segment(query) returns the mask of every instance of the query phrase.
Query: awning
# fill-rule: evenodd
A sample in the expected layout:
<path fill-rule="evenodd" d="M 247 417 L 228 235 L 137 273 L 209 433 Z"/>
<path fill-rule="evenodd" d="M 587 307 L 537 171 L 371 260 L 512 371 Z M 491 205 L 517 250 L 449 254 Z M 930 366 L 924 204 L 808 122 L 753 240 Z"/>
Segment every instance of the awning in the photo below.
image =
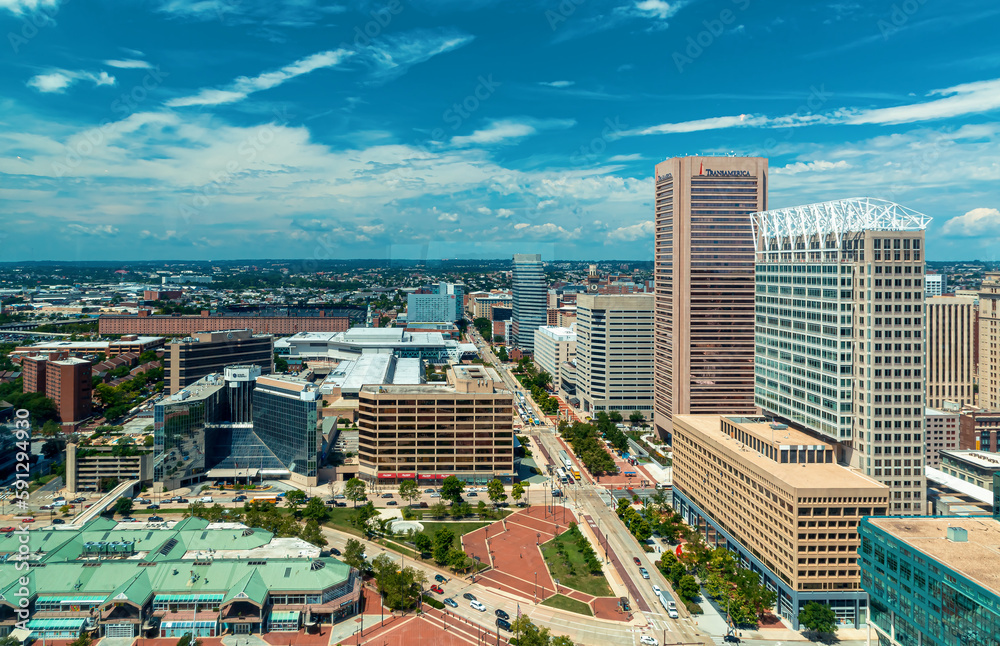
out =
<path fill-rule="evenodd" d="M 209 621 L 184 621 L 180 622 L 161 622 L 161 628 L 166 629 L 208 629 L 217 627 L 217 622 Z"/>
<path fill-rule="evenodd" d="M 49 603 L 55 603 L 73 605 L 89 604 L 103 602 L 107 597 L 107 595 L 101 595 L 97 596 L 87 596 L 65 597 L 39 597 L 36 602 Z"/>
<path fill-rule="evenodd" d="M 156 595 L 153 603 L 221 603 L 224 597 L 224 594 L 163 594 L 161 595 Z"/>
<path fill-rule="evenodd" d="M 298 611 L 272 611 L 270 614 L 270 622 L 298 622 L 301 613 Z"/>
<path fill-rule="evenodd" d="M 81 629 L 86 622 L 86 618 L 79 617 L 75 618 L 39 618 L 29 620 L 27 625 L 30 630 L 40 630 Z"/>

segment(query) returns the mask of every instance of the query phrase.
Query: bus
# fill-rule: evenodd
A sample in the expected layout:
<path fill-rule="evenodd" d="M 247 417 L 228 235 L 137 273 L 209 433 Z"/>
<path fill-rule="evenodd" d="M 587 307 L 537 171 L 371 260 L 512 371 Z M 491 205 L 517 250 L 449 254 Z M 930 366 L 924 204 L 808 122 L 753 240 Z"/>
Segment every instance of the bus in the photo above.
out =
<path fill-rule="evenodd" d="M 559 479 L 562 484 L 568 484 L 568 477 L 565 469 L 559 468 L 557 471 L 557 475 Z"/>
<path fill-rule="evenodd" d="M 581 476 L 580 472 L 575 466 L 572 470 L 572 474 L 575 479 L 575 480 L 579 481 L 581 480 Z"/>
<path fill-rule="evenodd" d="M 637 473 L 634 471 L 624 471 L 623 474 L 626 478 L 633 477 L 637 477 Z"/>
<path fill-rule="evenodd" d="M 253 497 L 252 502 L 266 503 L 277 504 L 279 497 L 276 495 L 262 495 Z"/>
<path fill-rule="evenodd" d="M 567 470 L 572 470 L 573 466 L 571 461 L 566 451 L 564 450 L 559 450 L 559 456 L 561 461 L 564 465 Z"/>

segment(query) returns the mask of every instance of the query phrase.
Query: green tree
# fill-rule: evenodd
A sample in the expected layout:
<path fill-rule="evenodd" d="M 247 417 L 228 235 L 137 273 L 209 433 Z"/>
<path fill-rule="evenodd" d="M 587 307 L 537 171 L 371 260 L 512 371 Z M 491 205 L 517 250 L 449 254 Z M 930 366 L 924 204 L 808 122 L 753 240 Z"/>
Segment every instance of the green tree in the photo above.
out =
<path fill-rule="evenodd" d="M 517 482 L 513 484 L 511 491 L 511 496 L 515 502 L 515 503 L 519 503 L 521 499 L 525 492 L 525 485 L 521 482 Z"/>
<path fill-rule="evenodd" d="M 434 548 L 434 543 L 433 538 L 422 532 L 414 535 L 413 542 L 416 548 L 422 555 L 431 553 Z"/>
<path fill-rule="evenodd" d="M 428 512 L 432 517 L 440 518 L 446 516 L 448 512 L 448 506 L 443 502 L 437 502 L 429 507 Z"/>
<path fill-rule="evenodd" d="M 362 480 L 358 478 L 352 478 L 346 482 L 344 488 L 344 494 L 347 499 L 353 501 L 355 507 L 357 507 L 357 503 L 362 501 L 367 500 L 366 483 Z"/>
<path fill-rule="evenodd" d="M 60 433 L 60 425 L 54 420 L 50 419 L 44 423 L 42 427 L 40 432 L 42 436 L 48 437 L 52 437 Z"/>
<path fill-rule="evenodd" d="M 329 515 L 329 510 L 322 500 L 318 497 L 311 497 L 302 512 L 303 518 L 311 519 L 321 523 L 328 519 Z"/>
<path fill-rule="evenodd" d="M 492 479 L 487 485 L 487 494 L 492 503 L 496 506 L 507 500 L 508 496 L 505 491 L 503 483 L 498 479 Z"/>
<path fill-rule="evenodd" d="M 412 505 L 413 501 L 420 497 L 420 493 L 417 484 L 415 480 L 404 480 L 399 484 L 398 491 L 400 498 L 404 500 L 408 505 Z"/>
<path fill-rule="evenodd" d="M 461 518 L 470 515 L 472 512 L 472 507 L 467 501 L 460 501 L 452 504 L 451 509 L 452 516 L 456 518 Z"/>
<path fill-rule="evenodd" d="M 302 529 L 299 537 L 303 540 L 316 546 L 323 547 L 327 545 L 328 541 L 323 535 L 318 522 L 314 519 L 308 519 Z"/>
<path fill-rule="evenodd" d="M 120 497 L 115 504 L 115 513 L 116 513 L 122 516 L 126 516 L 130 514 L 133 508 L 133 500 L 127 497 Z"/>
<path fill-rule="evenodd" d="M 465 483 L 457 477 L 453 475 L 443 479 L 440 489 L 441 498 L 455 503 L 461 500 L 465 487 Z"/>
<path fill-rule="evenodd" d="M 506 347 L 501 346 L 499 350 L 497 357 L 500 361 L 505 363 L 509 362 L 509 356 Z"/>
<path fill-rule="evenodd" d="M 454 543 L 454 533 L 449 528 L 439 528 L 435 534 L 433 539 L 434 545 L 433 555 L 436 562 L 442 565 L 448 562 L 449 555 Z"/>
<path fill-rule="evenodd" d="M 612 422 L 616 424 L 623 422 L 623 417 L 621 413 L 617 411 L 609 411 L 609 417 Z"/>
<path fill-rule="evenodd" d="M 677 591 L 683 599 L 692 600 L 699 595 L 699 587 L 694 577 L 686 574 L 680 578 L 677 588 Z"/>
<path fill-rule="evenodd" d="M 287 360 L 280 356 L 276 354 L 274 357 L 274 366 L 275 372 L 279 373 L 283 373 L 288 371 L 288 365 Z"/>
<path fill-rule="evenodd" d="M 298 506 L 302 504 L 306 501 L 307 497 L 306 493 L 297 489 L 293 489 L 286 492 L 285 497 L 285 503 L 293 512 L 297 511 Z"/>
<path fill-rule="evenodd" d="M 526 615 L 520 615 L 511 622 L 511 630 L 516 637 L 518 646 L 549 646 L 551 637 L 548 628 L 539 629 Z"/>
<path fill-rule="evenodd" d="M 550 646 L 575 646 L 575 642 L 567 636 L 559 635 L 553 637 Z"/>
<path fill-rule="evenodd" d="M 645 420 L 644 414 L 637 410 L 631 413 L 629 418 L 632 426 L 634 427 L 642 425 Z"/>
<path fill-rule="evenodd" d="M 65 441 L 61 439 L 49 439 L 42 445 L 42 454 L 44 458 L 51 460 L 60 454 L 65 447 Z"/>
<path fill-rule="evenodd" d="M 68 646 L 91 646 L 93 640 L 88 632 L 81 632 L 81 634 L 75 639 L 70 642 Z"/>
<path fill-rule="evenodd" d="M 364 532 L 367 538 L 372 534 L 370 521 L 379 515 L 379 511 L 375 508 L 373 502 L 369 502 L 356 509 L 353 524 Z"/>
<path fill-rule="evenodd" d="M 355 539 L 349 539 L 343 551 L 341 560 L 350 566 L 361 571 L 365 568 L 365 560 L 362 558 L 365 553 L 365 547 L 361 542 Z"/>
<path fill-rule="evenodd" d="M 808 602 L 798 615 L 799 623 L 803 626 L 810 632 L 821 634 L 835 633 L 837 629 L 835 613 L 829 606 L 815 602 Z"/>

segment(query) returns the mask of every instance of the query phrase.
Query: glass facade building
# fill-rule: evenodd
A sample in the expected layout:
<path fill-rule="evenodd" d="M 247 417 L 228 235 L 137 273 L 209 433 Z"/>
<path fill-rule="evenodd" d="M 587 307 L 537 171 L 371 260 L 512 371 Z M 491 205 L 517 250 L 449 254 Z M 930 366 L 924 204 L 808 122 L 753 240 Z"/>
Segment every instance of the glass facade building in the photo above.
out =
<path fill-rule="evenodd" d="M 996 550 L 1000 535 L 1000 523 L 996 518 L 938 517 L 866 518 L 859 527 L 861 542 L 859 553 L 862 586 L 870 595 L 870 623 L 880 646 L 1000 646 L 1000 555 Z"/>
<path fill-rule="evenodd" d="M 511 345 L 529 353 L 534 353 L 534 334 L 538 328 L 547 324 L 547 284 L 540 254 L 514 254 L 513 259 L 512 283 L 513 287 Z"/>
<path fill-rule="evenodd" d="M 321 438 L 317 427 L 318 407 L 318 389 L 306 388 L 301 384 L 270 378 L 258 378 L 253 398 L 253 432 L 274 454 L 285 467 L 294 473 L 311 478 L 317 477 L 317 457 L 321 449 Z"/>

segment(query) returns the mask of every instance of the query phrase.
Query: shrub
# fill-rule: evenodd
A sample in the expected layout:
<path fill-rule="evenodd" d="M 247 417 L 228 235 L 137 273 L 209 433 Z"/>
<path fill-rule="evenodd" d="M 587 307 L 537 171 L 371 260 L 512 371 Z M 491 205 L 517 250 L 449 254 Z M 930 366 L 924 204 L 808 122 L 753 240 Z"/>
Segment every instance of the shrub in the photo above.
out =
<path fill-rule="evenodd" d="M 425 603 L 430 606 L 436 609 L 441 610 L 445 607 L 443 603 L 434 598 L 429 595 L 425 594 L 423 597 Z"/>
<path fill-rule="evenodd" d="M 683 601 L 686 608 L 691 615 L 700 615 L 704 613 L 701 607 L 698 603 L 691 601 Z"/>

